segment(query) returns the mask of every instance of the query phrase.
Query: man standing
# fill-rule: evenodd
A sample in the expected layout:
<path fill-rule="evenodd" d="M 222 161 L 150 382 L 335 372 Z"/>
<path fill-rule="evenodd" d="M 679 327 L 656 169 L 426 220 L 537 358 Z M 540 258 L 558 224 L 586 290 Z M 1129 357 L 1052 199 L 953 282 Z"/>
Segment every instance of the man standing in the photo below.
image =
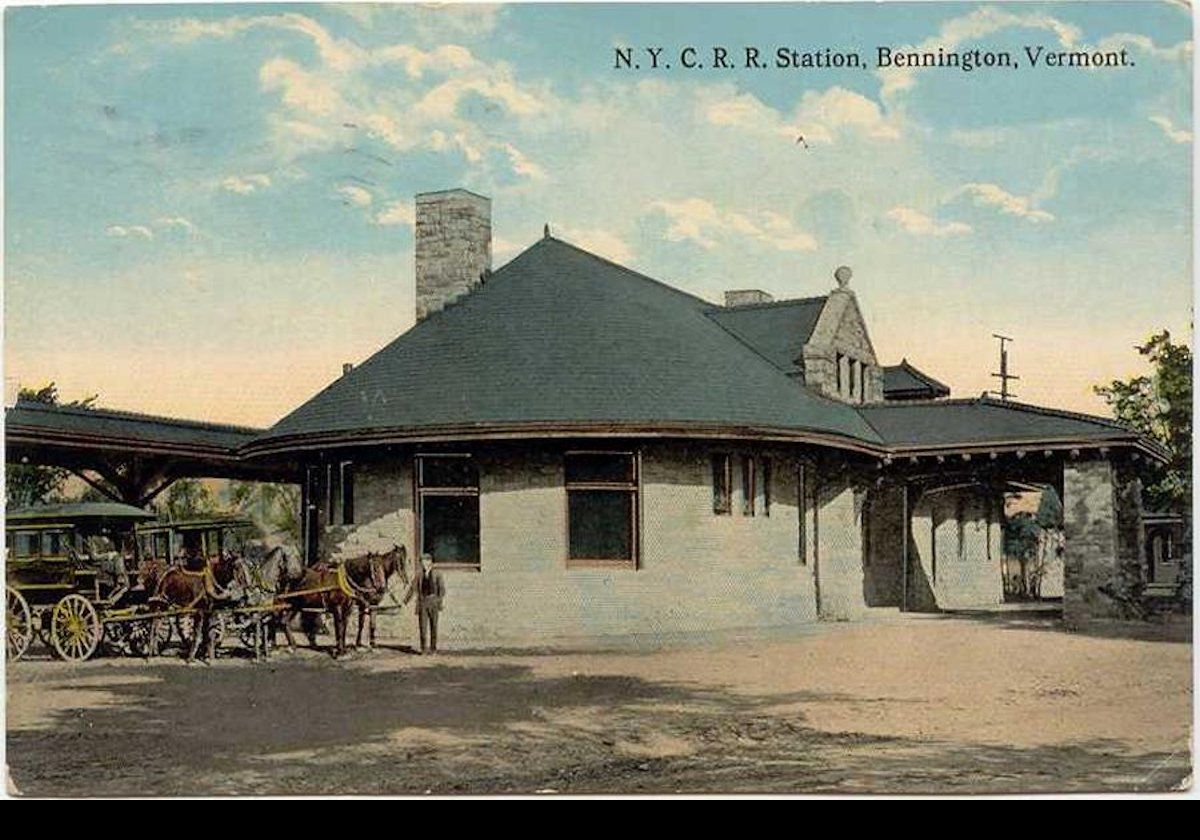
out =
<path fill-rule="evenodd" d="M 419 621 L 420 647 L 422 654 L 428 652 L 437 653 L 437 633 L 438 615 L 442 608 L 445 586 L 442 574 L 433 568 L 433 558 L 429 553 L 423 553 L 415 576 L 404 596 L 402 604 L 406 604 L 412 596 L 416 594 L 416 611 Z"/>

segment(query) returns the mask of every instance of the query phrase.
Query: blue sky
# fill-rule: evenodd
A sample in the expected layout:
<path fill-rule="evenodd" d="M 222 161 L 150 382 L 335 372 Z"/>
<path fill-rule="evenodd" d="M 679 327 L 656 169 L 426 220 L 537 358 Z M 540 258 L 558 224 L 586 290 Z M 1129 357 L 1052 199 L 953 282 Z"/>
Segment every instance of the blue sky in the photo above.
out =
<path fill-rule="evenodd" d="M 1139 369 L 1132 345 L 1161 327 L 1191 335 L 1191 20 L 1178 3 L 1064 4 L 607 5 L 419 8 L 358 5 L 268 5 L 10 8 L 5 18 L 6 364 L 8 384 L 56 380 L 67 397 L 100 392 L 103 405 L 267 425 L 412 324 L 412 194 L 459 185 L 492 196 L 498 265 L 535 241 L 547 220 L 560 236 L 715 301 L 726 288 L 759 287 L 783 298 L 824 293 L 836 265 L 848 264 L 882 362 L 907 358 L 969 396 L 992 386 L 993 331 L 1010 333 L 1022 400 L 1100 412 L 1090 385 Z M 617 72 L 611 66 L 615 45 L 852 48 L 871 58 L 876 45 L 995 49 L 1126 49 L 1137 65 L 1123 70 L 839 71 Z"/>

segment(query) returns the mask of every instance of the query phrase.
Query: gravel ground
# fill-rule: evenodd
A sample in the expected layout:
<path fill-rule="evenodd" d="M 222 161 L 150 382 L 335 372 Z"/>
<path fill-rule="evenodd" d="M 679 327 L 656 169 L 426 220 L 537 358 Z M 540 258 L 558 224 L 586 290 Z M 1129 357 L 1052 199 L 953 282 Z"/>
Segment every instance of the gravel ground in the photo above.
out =
<path fill-rule="evenodd" d="M 453 651 L 426 658 L 386 648 L 336 661 L 317 651 L 282 652 L 261 665 L 231 656 L 209 665 L 107 658 L 76 666 L 35 657 L 7 669 L 7 754 L 10 792 L 32 795 L 332 794 L 682 792 L 938 793 L 1180 790 L 1190 785 L 1192 700 L 1190 627 L 1095 627 L 1088 633 L 1065 633 L 1053 619 L 1003 614 L 978 617 L 919 617 L 674 643 L 665 649 Z"/>

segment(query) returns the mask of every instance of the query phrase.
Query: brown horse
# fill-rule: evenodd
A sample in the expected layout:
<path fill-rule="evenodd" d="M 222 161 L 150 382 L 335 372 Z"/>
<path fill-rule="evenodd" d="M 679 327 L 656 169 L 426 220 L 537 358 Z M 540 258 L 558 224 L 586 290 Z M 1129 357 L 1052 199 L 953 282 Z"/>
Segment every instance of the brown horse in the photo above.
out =
<path fill-rule="evenodd" d="M 217 593 L 211 570 L 207 568 L 193 571 L 177 566 L 171 566 L 157 578 L 154 592 L 148 602 L 155 611 L 182 611 L 180 617 L 191 617 L 193 630 L 190 644 L 184 639 L 185 657 L 189 662 L 196 657 L 202 639 L 207 639 L 206 658 L 212 658 L 215 653 L 215 640 L 213 636 L 211 616 Z M 152 639 L 158 636 L 157 632 L 152 632 Z M 185 634 L 180 627 L 181 637 Z"/>
<path fill-rule="evenodd" d="M 301 578 L 278 598 L 282 607 L 280 621 L 290 649 L 295 649 L 295 644 L 290 627 L 291 618 L 306 610 L 319 610 L 327 612 L 332 616 L 334 624 L 335 644 L 333 654 L 335 658 L 345 654 L 345 640 L 349 614 L 355 602 L 355 598 L 341 565 L 320 564 L 306 568 Z M 310 645 L 315 647 L 315 630 L 309 629 L 307 633 Z"/>
<path fill-rule="evenodd" d="M 365 616 L 369 625 L 368 650 L 373 649 L 376 637 L 376 617 L 374 609 L 380 604 L 388 590 L 388 582 L 393 575 L 399 574 L 402 586 L 407 587 L 409 583 L 407 567 L 407 552 L 405 547 L 394 544 L 391 550 L 379 555 L 371 553 L 345 560 L 347 575 L 356 589 L 357 625 L 355 647 L 361 647 Z"/>
<path fill-rule="evenodd" d="M 290 618 L 304 610 L 324 610 L 333 618 L 335 641 L 333 656 L 340 657 L 346 652 L 346 636 L 350 611 L 357 606 L 359 610 L 358 638 L 360 642 L 364 615 L 370 615 L 372 642 L 374 638 L 374 616 L 369 613 L 369 608 L 379 603 L 387 590 L 388 580 L 393 573 L 408 578 L 405 566 L 406 551 L 403 547 L 396 546 L 384 554 L 371 553 L 334 564 L 320 564 L 306 569 L 302 578 L 280 596 L 280 602 L 286 605 L 280 618 L 289 646 L 294 649 L 295 645 L 290 628 Z M 307 629 L 310 646 L 315 646 L 315 630 Z"/>
<path fill-rule="evenodd" d="M 188 558 L 185 566 L 169 565 L 160 561 L 144 562 L 139 570 L 139 581 L 149 594 L 148 603 L 154 611 L 181 611 L 178 615 L 179 631 L 185 647 L 185 656 L 189 661 L 195 658 L 202 639 L 206 640 L 205 658 L 212 659 L 215 655 L 217 629 L 213 621 L 213 610 L 218 604 L 235 600 L 248 590 L 251 584 L 249 572 L 244 561 L 230 552 L 209 560 L 199 557 Z M 192 630 L 190 642 L 183 628 L 184 622 L 190 622 Z M 152 646 L 151 653 L 157 653 Z"/>

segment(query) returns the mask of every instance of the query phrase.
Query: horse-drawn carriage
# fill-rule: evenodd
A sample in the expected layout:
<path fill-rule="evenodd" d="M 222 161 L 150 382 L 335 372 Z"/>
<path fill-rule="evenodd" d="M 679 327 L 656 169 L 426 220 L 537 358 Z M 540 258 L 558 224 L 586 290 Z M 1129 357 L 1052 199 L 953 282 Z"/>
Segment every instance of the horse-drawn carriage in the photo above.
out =
<path fill-rule="evenodd" d="M 283 630 L 293 645 L 289 622 L 297 615 L 328 612 L 334 619 L 335 653 L 344 651 L 348 615 L 358 607 L 360 643 L 364 618 L 368 618 L 374 643 L 374 618 L 394 573 L 407 585 L 404 549 L 351 558 L 339 563 L 306 567 L 279 547 L 267 550 L 254 539 L 257 530 L 249 520 L 226 517 L 164 524 L 148 522 L 154 515 L 123 505 L 105 503 L 50 506 L 8 512 L 7 643 L 10 660 L 21 656 L 38 635 L 63 659 L 83 661 L 100 651 L 154 656 L 169 643 L 174 628 L 188 659 L 195 657 L 205 642 L 208 656 L 214 656 L 222 637 L 235 636 L 258 658 L 266 656 L 277 629 Z"/>
<path fill-rule="evenodd" d="M 25 653 L 35 636 L 42 638 L 62 659 L 85 660 L 95 653 L 107 633 L 112 639 L 119 637 L 136 648 L 150 629 L 149 624 L 132 618 L 139 610 L 139 595 L 126 569 L 125 556 L 133 549 L 132 532 L 137 522 L 155 518 L 150 512 L 118 503 L 78 503 L 9 510 L 6 516 L 6 643 L 9 659 L 16 659 Z"/>

